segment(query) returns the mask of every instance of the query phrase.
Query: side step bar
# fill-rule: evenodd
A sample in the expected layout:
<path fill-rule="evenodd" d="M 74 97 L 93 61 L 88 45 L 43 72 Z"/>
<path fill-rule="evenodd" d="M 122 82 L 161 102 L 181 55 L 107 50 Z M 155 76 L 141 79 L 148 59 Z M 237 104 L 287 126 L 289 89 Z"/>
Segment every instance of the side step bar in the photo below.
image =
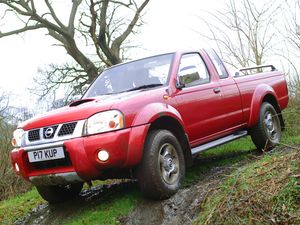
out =
<path fill-rule="evenodd" d="M 206 150 L 210 149 L 229 142 L 245 136 L 249 133 L 248 132 L 243 130 L 231 135 L 221 138 L 211 142 L 205 143 L 207 144 L 200 145 L 191 149 L 192 155 L 194 155 Z"/>

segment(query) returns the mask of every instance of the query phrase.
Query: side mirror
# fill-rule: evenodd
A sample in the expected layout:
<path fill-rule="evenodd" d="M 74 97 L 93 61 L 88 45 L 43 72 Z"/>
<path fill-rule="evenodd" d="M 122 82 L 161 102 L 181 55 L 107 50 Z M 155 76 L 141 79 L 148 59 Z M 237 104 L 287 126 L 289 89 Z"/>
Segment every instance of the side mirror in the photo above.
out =
<path fill-rule="evenodd" d="M 181 89 L 185 87 L 185 83 L 183 77 L 184 76 L 180 76 L 178 73 L 176 81 L 176 87 L 177 89 Z"/>
<path fill-rule="evenodd" d="M 181 68 L 177 76 L 176 88 L 181 89 L 187 86 L 185 85 L 188 84 L 192 82 L 200 79 L 200 77 L 198 73 L 197 67 L 193 65 L 189 65 L 191 66 L 188 66 Z"/>

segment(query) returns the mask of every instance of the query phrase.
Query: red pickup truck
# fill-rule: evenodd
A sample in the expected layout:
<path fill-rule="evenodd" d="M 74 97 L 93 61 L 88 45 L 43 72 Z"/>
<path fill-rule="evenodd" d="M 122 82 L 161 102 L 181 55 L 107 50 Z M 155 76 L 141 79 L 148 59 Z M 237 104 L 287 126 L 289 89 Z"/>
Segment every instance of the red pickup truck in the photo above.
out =
<path fill-rule="evenodd" d="M 118 178 L 130 178 L 137 179 L 141 190 L 147 197 L 162 199 L 171 196 L 181 187 L 186 167 L 192 164 L 194 156 L 203 151 L 239 138 L 249 134 L 258 149 L 267 149 L 279 142 L 284 124 L 281 112 L 288 105 L 288 92 L 284 75 L 271 65 L 242 69 L 234 75 L 230 74 L 214 50 L 203 50 L 178 52 L 154 56 L 117 65 L 107 69 L 94 81 L 81 99 L 61 108 L 24 122 L 14 133 L 13 144 L 16 148 L 10 153 L 14 171 L 33 184 L 44 199 L 51 203 L 67 200 L 79 194 L 84 183 L 99 179 Z"/>

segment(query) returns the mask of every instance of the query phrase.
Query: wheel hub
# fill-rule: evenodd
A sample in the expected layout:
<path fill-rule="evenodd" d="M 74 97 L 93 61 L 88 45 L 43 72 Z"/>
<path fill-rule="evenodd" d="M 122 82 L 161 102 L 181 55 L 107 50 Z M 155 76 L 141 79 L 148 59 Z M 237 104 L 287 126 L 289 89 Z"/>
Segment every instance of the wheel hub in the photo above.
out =
<path fill-rule="evenodd" d="M 160 156 L 159 154 L 160 160 L 159 158 L 160 165 L 161 175 L 164 181 L 169 184 L 173 184 L 177 179 L 179 176 L 179 165 L 178 156 L 176 151 L 174 147 L 170 144 L 166 144 L 162 146 L 160 150 Z"/>
<path fill-rule="evenodd" d="M 266 131 L 268 135 L 271 139 L 275 139 L 277 135 L 277 127 L 275 122 L 274 124 L 274 120 L 273 116 L 274 117 L 272 113 L 270 112 L 269 112 L 265 115 L 264 124 L 265 122 Z"/>
<path fill-rule="evenodd" d="M 270 132 L 271 131 L 274 129 L 274 125 L 272 120 L 270 118 L 268 121 L 267 119 L 266 126 L 267 124 L 267 128 Z"/>
<path fill-rule="evenodd" d="M 169 171 L 175 166 L 173 160 L 170 156 L 171 155 L 168 155 L 164 157 L 164 162 L 163 166 L 165 170 Z"/>

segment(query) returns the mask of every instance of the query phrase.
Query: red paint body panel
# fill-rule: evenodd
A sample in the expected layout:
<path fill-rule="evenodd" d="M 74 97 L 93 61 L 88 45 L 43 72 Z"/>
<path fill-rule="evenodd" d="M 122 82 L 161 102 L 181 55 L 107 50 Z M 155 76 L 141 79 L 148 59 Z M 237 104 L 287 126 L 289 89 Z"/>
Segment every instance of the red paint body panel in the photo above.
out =
<path fill-rule="evenodd" d="M 104 111 L 109 110 L 111 106 L 111 102 L 106 102 L 99 100 L 95 100 L 78 106 L 72 107 L 67 106 L 59 109 L 48 112 L 43 115 L 31 119 L 20 125 L 25 130 L 29 130 L 47 126 L 55 124 L 65 123 L 67 122 L 80 120 L 85 119 L 96 113 L 100 111 Z"/>
<path fill-rule="evenodd" d="M 100 96 L 90 100 L 86 103 L 62 108 L 32 119 L 20 125 L 26 131 L 52 125 L 66 123 L 72 121 L 85 120 L 96 113 L 113 109 L 121 111 L 125 118 L 126 128 L 116 131 L 64 140 L 63 146 L 70 158 L 71 165 L 45 169 L 37 169 L 33 164 L 29 162 L 27 152 L 22 148 L 12 150 L 11 158 L 13 165 L 17 163 L 20 169 L 19 173 L 27 180 L 32 176 L 76 172 L 80 178 L 87 181 L 102 178 L 103 170 L 110 169 L 130 169 L 139 164 L 142 158 L 145 141 L 151 124 L 162 116 L 174 118 L 181 125 L 189 140 L 191 147 L 208 142 L 235 132 L 242 129 L 247 129 L 257 123 L 260 107 L 265 96 L 269 94 L 275 98 L 281 110 L 287 107 L 288 101 L 288 93 L 284 76 L 281 72 L 275 71 L 235 78 L 231 75 L 223 79 L 219 78 L 217 71 L 205 50 L 190 52 L 175 52 L 171 66 L 168 84 L 159 88 L 128 92 L 110 96 Z M 182 55 L 197 52 L 201 57 L 210 75 L 210 82 L 208 83 L 185 88 L 176 88 L 177 75 Z M 103 163 L 96 158 L 100 149 L 108 150 L 110 158 Z M 221 89 L 218 93 L 213 92 L 215 88 Z"/>
<path fill-rule="evenodd" d="M 289 98 L 288 97 L 288 93 L 285 79 L 283 74 L 279 72 L 275 71 L 276 72 L 271 72 L 253 75 L 237 78 L 235 80 L 240 91 L 242 100 L 244 116 L 244 122 L 246 122 L 248 127 L 252 126 L 257 122 L 259 113 L 260 106 L 264 97 L 268 94 L 272 95 L 277 101 L 281 110 L 287 107 Z"/>

